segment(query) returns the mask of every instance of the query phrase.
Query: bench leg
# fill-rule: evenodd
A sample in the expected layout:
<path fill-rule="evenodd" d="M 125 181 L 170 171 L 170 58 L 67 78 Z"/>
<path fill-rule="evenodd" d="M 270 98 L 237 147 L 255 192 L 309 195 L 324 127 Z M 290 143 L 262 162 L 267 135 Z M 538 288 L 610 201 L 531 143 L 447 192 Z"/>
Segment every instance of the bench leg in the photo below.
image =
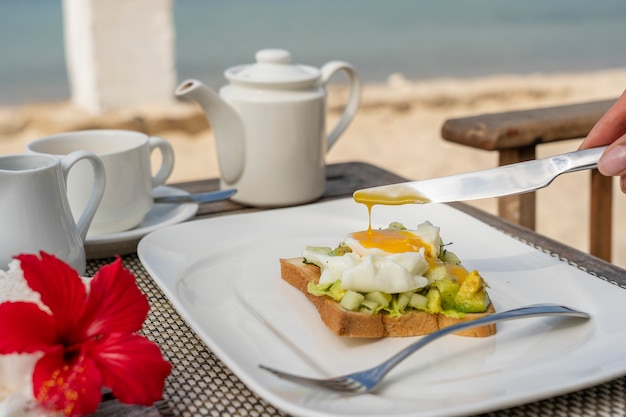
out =
<path fill-rule="evenodd" d="M 591 190 L 590 213 L 590 253 L 595 256 L 610 262 L 611 258 L 612 244 L 612 185 L 612 177 L 607 177 L 600 174 L 598 170 L 594 169 L 591 173 Z"/>
<path fill-rule="evenodd" d="M 510 196 L 500 197 L 498 200 L 498 213 L 500 217 L 512 222 L 523 226 L 535 231 L 536 223 L 536 217 L 535 213 L 536 201 L 536 192 L 522 194 Z M 522 148 L 500 150 L 499 155 L 499 166 L 536 159 L 536 153 L 535 146 L 520 147 Z"/>

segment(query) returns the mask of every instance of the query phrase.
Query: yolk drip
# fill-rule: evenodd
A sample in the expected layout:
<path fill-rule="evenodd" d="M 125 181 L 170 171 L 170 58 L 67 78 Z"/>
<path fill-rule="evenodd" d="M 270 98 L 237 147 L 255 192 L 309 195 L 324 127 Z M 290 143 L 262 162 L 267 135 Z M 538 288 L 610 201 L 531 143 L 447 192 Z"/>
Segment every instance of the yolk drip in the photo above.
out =
<path fill-rule="evenodd" d="M 363 204 L 367 206 L 369 219 L 368 226 L 368 231 L 371 231 L 371 213 L 373 205 L 398 205 L 411 204 L 428 203 L 430 200 L 414 189 L 403 184 L 396 184 L 398 185 L 385 186 L 386 192 L 381 192 L 376 189 L 368 189 L 358 190 L 352 195 L 355 202 Z"/>
<path fill-rule="evenodd" d="M 427 257 L 430 256 L 430 247 L 423 242 L 419 237 L 407 231 L 401 230 L 374 230 L 370 227 L 368 230 L 358 232 L 351 234 L 351 237 L 357 241 L 365 248 L 371 249 L 375 248 L 380 249 L 388 253 L 393 253 L 416 252 L 425 247 Z"/>
<path fill-rule="evenodd" d="M 371 226 L 371 215 L 373 206 L 378 204 L 387 205 L 397 205 L 421 203 L 427 203 L 429 200 L 414 190 L 399 184 L 395 189 L 391 187 L 392 193 L 383 193 L 372 190 L 358 190 L 352 195 L 355 202 L 363 204 L 367 207 L 368 213 L 368 230 L 354 233 L 351 236 L 361 244 L 364 248 L 377 248 L 389 253 L 417 252 L 424 247 L 427 258 L 433 256 L 430 246 L 425 244 L 420 238 L 409 232 L 400 230 L 373 230 Z M 400 192 L 398 194 L 394 193 L 396 188 Z"/>

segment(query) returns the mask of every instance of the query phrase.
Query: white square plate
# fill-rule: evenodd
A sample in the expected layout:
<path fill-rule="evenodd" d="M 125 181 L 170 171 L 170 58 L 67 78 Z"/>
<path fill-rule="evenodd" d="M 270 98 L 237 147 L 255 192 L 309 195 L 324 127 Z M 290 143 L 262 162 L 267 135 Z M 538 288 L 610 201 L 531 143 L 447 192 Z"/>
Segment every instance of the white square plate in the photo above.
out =
<path fill-rule="evenodd" d="M 155 231 L 142 239 L 137 252 L 143 264 L 184 319 L 214 353 L 256 393 L 280 409 L 300 416 L 449 416 L 474 414 L 526 403 L 581 389 L 626 374 L 626 334 L 623 330 L 622 313 L 626 300 L 626 291 L 533 248 L 449 206 L 433 204 L 373 208 L 373 227 L 384 227 L 396 220 L 411 228 L 426 220 L 441 228 L 442 238 L 469 269 L 478 269 L 490 286 L 489 294 L 498 311 L 541 302 L 564 304 L 592 314 L 591 321 L 536 318 L 500 323 L 496 336 L 480 339 L 449 336 L 422 349 L 393 370 L 375 394 L 345 397 L 288 383 L 258 368 L 259 363 L 303 375 L 328 376 L 356 371 L 378 363 L 415 339 L 409 338 L 362 340 L 337 337 L 322 324 L 315 309 L 300 292 L 281 280 L 278 259 L 299 256 L 306 245 L 336 246 L 346 234 L 367 228 L 367 209 L 348 198 L 310 205 L 227 216 L 189 222 Z"/>

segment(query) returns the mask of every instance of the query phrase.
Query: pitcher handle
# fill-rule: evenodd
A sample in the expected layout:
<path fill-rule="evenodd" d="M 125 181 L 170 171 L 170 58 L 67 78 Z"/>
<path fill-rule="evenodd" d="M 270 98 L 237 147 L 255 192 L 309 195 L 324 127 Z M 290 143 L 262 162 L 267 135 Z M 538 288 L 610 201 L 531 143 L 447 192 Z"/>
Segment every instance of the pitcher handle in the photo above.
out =
<path fill-rule="evenodd" d="M 327 137 L 327 151 L 331 148 L 339 137 L 351 122 L 357 111 L 360 103 L 361 93 L 361 82 L 357 73 L 350 63 L 340 61 L 331 61 L 322 66 L 321 71 L 321 84 L 326 85 L 330 78 L 338 71 L 343 71 L 346 75 L 350 84 L 349 97 L 342 115 L 340 119 Z"/>
<path fill-rule="evenodd" d="M 79 161 L 84 159 L 89 161 L 92 166 L 94 177 L 93 189 L 85 207 L 76 224 L 78 232 L 83 242 L 85 241 L 88 230 L 104 194 L 106 183 L 106 175 L 104 166 L 99 157 L 92 153 L 87 151 L 75 151 L 62 158 L 61 162 L 61 166 L 65 183 L 66 183 L 70 169 Z"/>

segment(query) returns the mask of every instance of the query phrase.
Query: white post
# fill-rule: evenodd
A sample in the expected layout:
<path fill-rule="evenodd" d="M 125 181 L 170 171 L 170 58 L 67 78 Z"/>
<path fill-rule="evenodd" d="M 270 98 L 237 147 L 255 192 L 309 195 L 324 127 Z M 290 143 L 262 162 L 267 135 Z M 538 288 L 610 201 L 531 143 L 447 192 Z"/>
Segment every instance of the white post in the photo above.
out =
<path fill-rule="evenodd" d="M 176 78 L 174 51 L 174 37 L 172 0 L 63 0 L 66 59 L 71 95 L 74 104 L 96 114 L 123 108 L 151 103 L 173 103 Z"/>

